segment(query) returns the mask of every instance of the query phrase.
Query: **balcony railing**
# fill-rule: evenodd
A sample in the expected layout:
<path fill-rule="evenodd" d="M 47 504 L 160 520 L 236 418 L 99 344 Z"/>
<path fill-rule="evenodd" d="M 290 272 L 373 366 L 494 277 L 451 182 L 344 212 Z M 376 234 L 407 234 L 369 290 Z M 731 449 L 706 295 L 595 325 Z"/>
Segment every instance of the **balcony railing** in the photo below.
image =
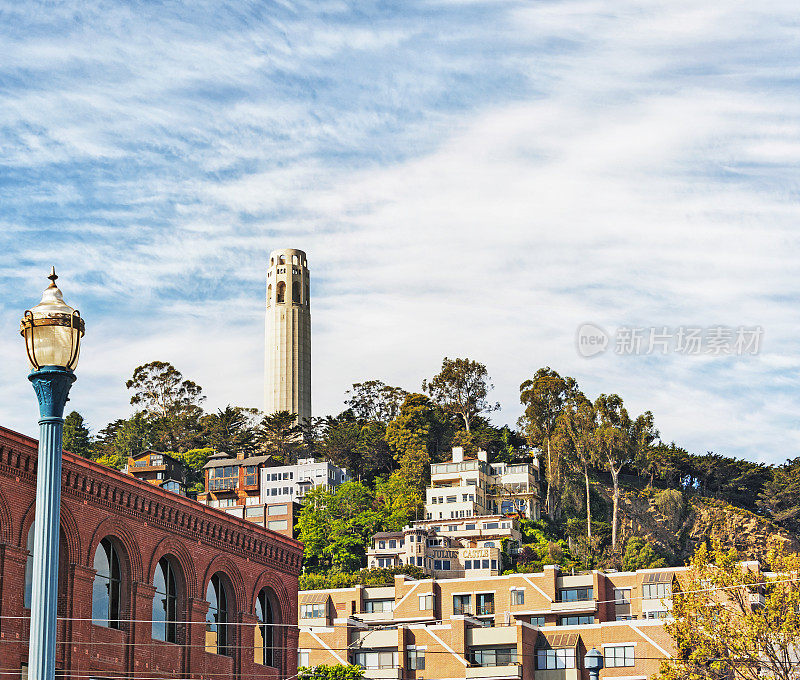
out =
<path fill-rule="evenodd" d="M 208 487 L 209 491 L 217 491 L 232 490 L 236 489 L 238 481 L 237 479 L 224 479 L 213 479 L 209 480 Z"/>

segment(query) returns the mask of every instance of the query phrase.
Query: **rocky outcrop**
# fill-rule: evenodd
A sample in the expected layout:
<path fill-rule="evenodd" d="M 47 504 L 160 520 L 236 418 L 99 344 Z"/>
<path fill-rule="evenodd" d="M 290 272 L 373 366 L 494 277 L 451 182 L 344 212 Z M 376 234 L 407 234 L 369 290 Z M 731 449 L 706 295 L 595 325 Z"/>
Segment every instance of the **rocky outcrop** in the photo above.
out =
<path fill-rule="evenodd" d="M 684 497 L 681 507 L 664 509 L 665 504 L 658 502 L 658 490 L 624 491 L 620 500 L 620 524 L 621 546 L 629 536 L 638 536 L 652 543 L 663 553 L 673 556 L 675 563 L 684 563 L 689 560 L 699 544 L 708 539 L 718 539 L 722 545 L 737 548 L 743 559 L 764 560 L 769 549 L 777 543 L 784 543 L 789 550 L 800 552 L 800 541 L 798 537 L 767 519 L 746 510 L 712 499 L 695 495 Z M 604 485 L 595 485 L 599 495 L 611 503 L 611 490 Z"/>

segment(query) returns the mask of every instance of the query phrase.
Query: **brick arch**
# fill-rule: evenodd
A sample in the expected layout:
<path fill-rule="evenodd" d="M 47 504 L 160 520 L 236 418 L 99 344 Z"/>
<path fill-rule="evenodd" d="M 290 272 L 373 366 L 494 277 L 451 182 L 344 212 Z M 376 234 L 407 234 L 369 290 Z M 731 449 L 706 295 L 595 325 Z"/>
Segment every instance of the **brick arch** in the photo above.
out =
<path fill-rule="evenodd" d="M 255 586 L 251 594 L 251 609 L 247 612 L 255 615 L 255 605 L 256 599 L 263 588 L 266 587 L 270 588 L 274 594 L 280 608 L 280 623 L 293 623 L 292 606 L 292 600 L 283 582 L 276 572 L 265 571 L 256 579 Z"/>
<path fill-rule="evenodd" d="M 10 511 L 4 495 L 0 490 L 0 542 L 8 544 L 12 543 L 13 539 L 13 525 Z"/>
<path fill-rule="evenodd" d="M 160 559 L 166 555 L 173 557 L 177 562 L 181 572 L 180 576 L 184 582 L 186 598 L 198 598 L 198 582 L 193 560 L 188 550 L 183 542 L 171 536 L 167 536 L 160 541 L 156 547 L 149 563 L 146 578 L 147 584 L 152 584 L 156 567 Z"/>
<path fill-rule="evenodd" d="M 233 608 L 229 607 L 230 611 L 248 612 L 248 604 L 246 600 L 246 591 L 243 577 L 233 561 L 228 555 L 222 554 L 214 558 L 206 570 L 203 578 L 200 597 L 205 600 L 207 585 L 214 573 L 221 572 L 226 576 L 233 590 L 234 604 Z"/>
<path fill-rule="evenodd" d="M 126 523 L 116 517 L 109 517 L 102 521 L 95 530 L 89 543 L 85 564 L 88 567 L 92 567 L 96 549 L 99 544 L 104 538 L 109 537 L 116 540 L 123 548 L 130 572 L 129 577 L 131 582 L 144 580 L 142 557 L 136 539 Z"/>
<path fill-rule="evenodd" d="M 76 520 L 69 509 L 62 502 L 60 512 L 60 529 L 64 535 L 65 543 L 67 547 L 67 564 L 82 564 L 81 557 L 80 538 L 80 534 Z M 18 534 L 18 546 L 26 550 L 28 532 L 34 520 L 35 512 L 35 498 L 29 505 L 24 514 Z"/>

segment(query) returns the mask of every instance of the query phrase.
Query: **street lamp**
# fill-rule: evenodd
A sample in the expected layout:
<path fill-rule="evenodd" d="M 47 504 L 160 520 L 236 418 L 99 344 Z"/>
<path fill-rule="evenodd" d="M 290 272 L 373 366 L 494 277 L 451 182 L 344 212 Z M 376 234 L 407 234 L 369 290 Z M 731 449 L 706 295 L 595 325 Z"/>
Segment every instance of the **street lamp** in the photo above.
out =
<path fill-rule="evenodd" d="M 584 656 L 584 665 L 589 674 L 590 680 L 599 680 L 599 673 L 603 668 L 604 662 L 602 653 L 595 648 L 593 648 Z"/>
<path fill-rule="evenodd" d="M 79 312 L 64 303 L 62 292 L 56 285 L 57 276 L 53 267 L 49 278 L 51 282 L 44 292 L 40 303 L 25 312 L 20 325 L 20 332 L 25 341 L 27 357 L 32 370 L 28 377 L 36 391 L 40 410 L 40 432 L 38 452 L 30 635 L 28 667 L 30 680 L 53 680 L 55 672 L 61 482 L 63 412 L 70 388 L 76 378 L 73 372 L 78 362 L 81 338 L 84 334 L 84 322 Z"/>

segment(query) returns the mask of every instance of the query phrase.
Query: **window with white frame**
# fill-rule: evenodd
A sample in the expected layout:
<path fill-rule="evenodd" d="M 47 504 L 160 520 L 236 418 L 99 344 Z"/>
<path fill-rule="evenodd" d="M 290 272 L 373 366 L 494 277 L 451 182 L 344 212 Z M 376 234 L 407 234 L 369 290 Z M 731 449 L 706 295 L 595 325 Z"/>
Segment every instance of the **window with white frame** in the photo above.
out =
<path fill-rule="evenodd" d="M 298 667 L 309 667 L 309 650 L 300 649 L 298 652 Z"/>
<path fill-rule="evenodd" d="M 644 619 L 662 619 L 666 618 L 670 615 L 669 611 L 665 610 L 651 610 L 644 613 Z"/>
<path fill-rule="evenodd" d="M 525 600 L 525 593 L 523 589 L 516 589 L 511 591 L 511 605 L 523 605 Z"/>
<path fill-rule="evenodd" d="M 536 664 L 536 670 L 572 669 L 576 668 L 576 652 L 575 648 L 559 648 L 557 649 L 537 649 Z"/>
<path fill-rule="evenodd" d="M 435 596 L 432 594 L 424 594 L 419 596 L 419 607 L 420 611 L 428 611 L 434 609 L 435 600 Z"/>
<path fill-rule="evenodd" d="M 615 603 L 618 605 L 630 604 L 630 598 L 631 588 L 614 588 L 614 595 Z"/>
<path fill-rule="evenodd" d="M 366 669 L 396 668 L 399 666 L 398 661 L 398 652 L 395 650 L 384 649 L 380 650 L 365 650 L 359 651 L 354 654 L 354 664 Z"/>
<path fill-rule="evenodd" d="M 672 583 L 652 583 L 643 585 L 643 599 L 667 599 L 672 597 Z"/>
<path fill-rule="evenodd" d="M 365 600 L 365 612 L 369 613 L 380 612 L 389 612 L 393 611 L 395 601 L 392 599 L 373 599 L 371 600 Z"/>
<path fill-rule="evenodd" d="M 412 645 L 407 647 L 408 665 L 408 670 L 425 670 L 425 648 L 420 648 Z"/>
<path fill-rule="evenodd" d="M 325 618 L 326 614 L 326 607 L 324 603 L 320 604 L 303 604 L 300 608 L 300 619 L 319 618 Z"/>
<path fill-rule="evenodd" d="M 626 667 L 633 667 L 635 664 L 634 649 L 634 645 L 622 645 L 618 646 L 610 646 L 604 648 L 605 668 Z"/>

